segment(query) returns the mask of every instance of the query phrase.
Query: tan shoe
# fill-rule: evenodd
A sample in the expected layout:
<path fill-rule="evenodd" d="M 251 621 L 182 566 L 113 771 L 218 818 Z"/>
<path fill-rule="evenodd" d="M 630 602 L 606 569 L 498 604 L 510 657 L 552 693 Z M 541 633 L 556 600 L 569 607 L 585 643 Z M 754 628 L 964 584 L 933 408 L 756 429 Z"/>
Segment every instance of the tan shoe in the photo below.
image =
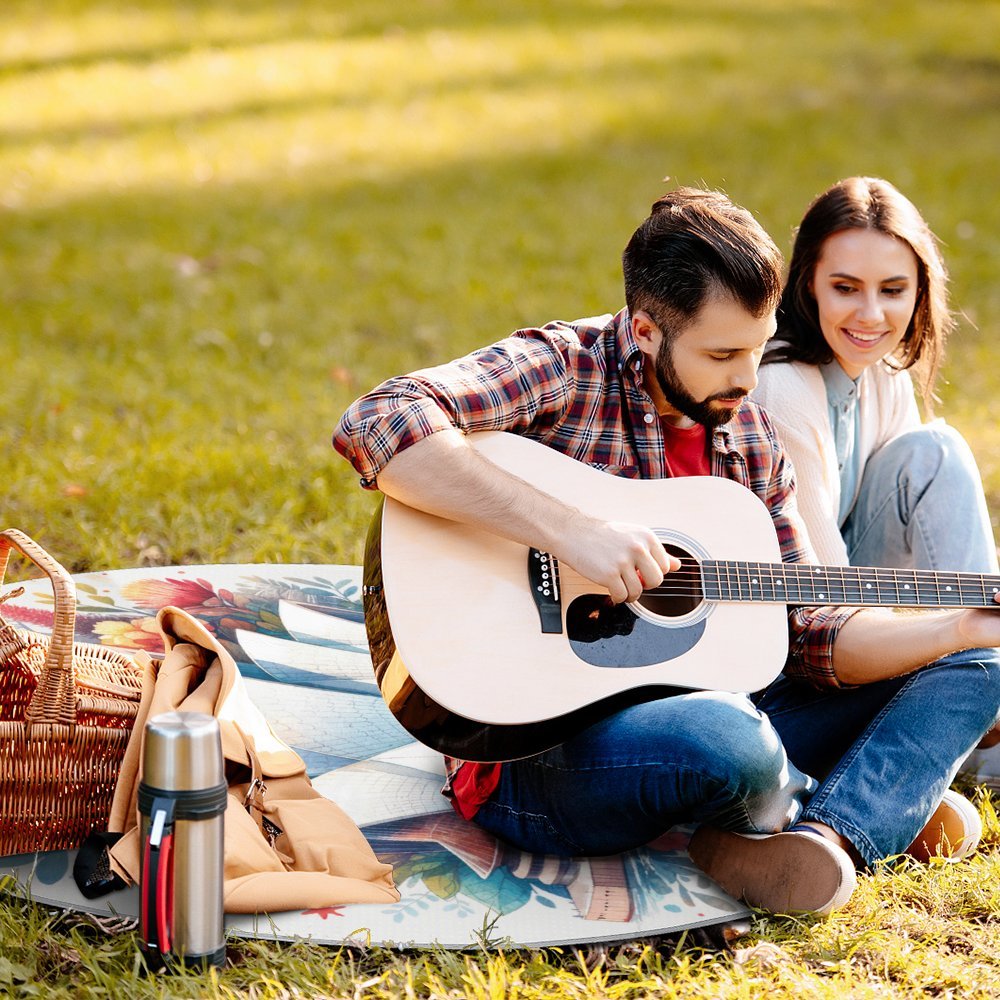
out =
<path fill-rule="evenodd" d="M 848 902 L 857 884 L 855 867 L 846 851 L 821 836 L 802 832 L 785 832 L 772 835 L 743 835 L 704 826 L 695 831 L 688 846 L 691 860 L 733 897 L 744 899 L 748 904 L 779 913 L 808 912 L 826 914 Z"/>
<path fill-rule="evenodd" d="M 982 823 L 978 812 L 971 802 L 950 788 L 945 793 L 939 805 L 906 853 L 920 861 L 926 862 L 935 857 L 956 861 L 966 858 L 976 850 L 982 835 Z"/>

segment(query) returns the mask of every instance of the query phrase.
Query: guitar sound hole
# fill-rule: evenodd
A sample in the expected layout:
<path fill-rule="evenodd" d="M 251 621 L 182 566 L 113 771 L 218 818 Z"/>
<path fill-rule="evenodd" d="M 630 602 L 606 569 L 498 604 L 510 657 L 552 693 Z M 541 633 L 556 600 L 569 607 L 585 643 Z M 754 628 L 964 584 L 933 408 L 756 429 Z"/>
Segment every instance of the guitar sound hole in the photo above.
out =
<path fill-rule="evenodd" d="M 662 585 L 654 590 L 644 592 L 637 603 L 652 614 L 664 618 L 679 618 L 691 613 L 701 605 L 703 598 L 699 563 L 689 552 L 673 544 L 664 544 L 667 551 L 681 560 L 680 570 L 666 574 Z"/>

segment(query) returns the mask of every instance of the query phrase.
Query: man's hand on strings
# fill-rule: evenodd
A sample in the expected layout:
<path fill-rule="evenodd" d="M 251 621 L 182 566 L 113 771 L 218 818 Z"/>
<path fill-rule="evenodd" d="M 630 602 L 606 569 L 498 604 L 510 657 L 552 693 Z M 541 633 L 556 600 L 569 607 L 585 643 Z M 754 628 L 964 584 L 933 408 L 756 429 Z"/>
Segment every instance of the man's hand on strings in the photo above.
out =
<path fill-rule="evenodd" d="M 637 600 L 644 589 L 651 589 L 661 585 L 665 574 L 680 569 L 680 560 L 667 552 L 653 531 L 646 526 L 620 522 L 604 522 L 580 515 L 567 524 L 565 545 L 555 555 L 587 579 L 607 589 L 613 601 L 617 603 Z"/>

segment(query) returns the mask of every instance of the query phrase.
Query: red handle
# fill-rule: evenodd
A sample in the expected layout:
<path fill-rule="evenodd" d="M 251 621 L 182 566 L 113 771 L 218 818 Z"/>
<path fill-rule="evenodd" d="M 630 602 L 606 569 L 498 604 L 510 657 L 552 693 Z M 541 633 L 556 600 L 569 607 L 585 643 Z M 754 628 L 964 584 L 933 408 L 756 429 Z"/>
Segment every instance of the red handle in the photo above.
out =
<path fill-rule="evenodd" d="M 172 949 L 171 937 L 173 918 L 173 854 L 172 850 L 173 834 L 171 833 L 163 837 L 160 848 L 160 855 L 157 873 L 157 883 L 156 918 L 159 947 L 161 954 L 169 953 Z"/>
<path fill-rule="evenodd" d="M 156 798 L 150 811 L 150 828 L 143 842 L 140 912 L 140 930 L 142 945 L 149 953 L 158 953 L 160 959 L 171 953 L 174 903 L 173 840 L 173 801 Z"/>
<path fill-rule="evenodd" d="M 150 922 L 149 916 L 151 909 L 155 908 L 155 894 L 154 890 L 155 878 L 152 868 L 152 852 L 148 835 L 143 844 L 142 872 L 140 910 L 140 932 L 141 940 L 144 945 L 149 943 L 150 936 L 149 932 Z"/>

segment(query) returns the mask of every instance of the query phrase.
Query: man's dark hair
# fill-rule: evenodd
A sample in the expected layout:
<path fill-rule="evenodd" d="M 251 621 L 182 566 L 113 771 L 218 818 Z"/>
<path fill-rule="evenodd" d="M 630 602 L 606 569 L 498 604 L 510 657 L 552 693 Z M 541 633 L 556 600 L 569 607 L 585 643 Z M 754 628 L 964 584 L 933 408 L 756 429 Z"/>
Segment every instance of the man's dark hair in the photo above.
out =
<path fill-rule="evenodd" d="M 622 255 L 626 303 L 632 316 L 639 310 L 647 312 L 669 342 L 693 320 L 710 294 L 726 292 L 757 319 L 776 307 L 780 298 L 782 257 L 775 243 L 751 214 L 718 192 L 681 188 L 666 194 L 654 203 L 651 213 L 632 236 Z"/>

